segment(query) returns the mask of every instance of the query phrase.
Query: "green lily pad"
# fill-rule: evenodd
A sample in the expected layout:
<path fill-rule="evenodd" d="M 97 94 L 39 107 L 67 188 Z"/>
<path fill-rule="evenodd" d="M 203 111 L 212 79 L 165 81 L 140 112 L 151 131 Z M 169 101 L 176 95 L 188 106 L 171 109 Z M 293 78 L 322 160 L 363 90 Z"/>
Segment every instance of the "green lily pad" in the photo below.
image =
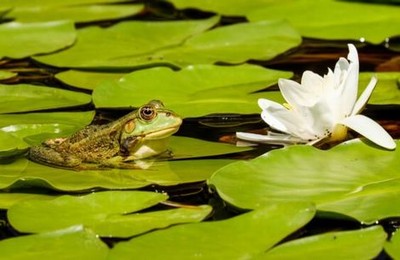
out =
<path fill-rule="evenodd" d="M 275 91 L 253 94 L 249 93 L 265 88 L 277 83 L 278 79 L 291 77 L 293 73 L 267 69 L 252 65 L 226 66 L 204 65 L 196 65 L 187 67 L 179 71 L 175 71 L 163 67 L 137 71 L 126 75 L 118 81 L 107 81 L 99 85 L 93 92 L 93 100 L 97 108 L 108 107 L 136 107 L 154 98 L 154 93 L 157 93 L 157 97 L 165 103 L 167 107 L 173 110 L 183 117 L 189 117 L 202 116 L 211 113 L 258 113 L 257 98 L 262 97 L 270 98 L 277 101 L 282 101 L 281 93 Z"/>
<path fill-rule="evenodd" d="M 93 110 L 88 112 L 64 112 L 42 113 L 12 114 L 0 114 L 0 159 L 12 156 L 27 148 L 31 145 L 36 145 L 47 139 L 54 137 L 64 137 L 69 135 L 89 124 L 92 120 L 94 116 Z"/>
<path fill-rule="evenodd" d="M 59 67 L 82 68 L 139 68 L 152 66 L 165 65 L 173 67 L 182 67 L 187 65 L 196 64 L 214 63 L 218 61 L 232 63 L 241 63 L 251 59 L 267 60 L 300 44 L 301 40 L 299 35 L 289 24 L 282 21 L 263 21 L 255 23 L 246 23 L 220 27 L 206 31 L 218 22 L 219 17 L 214 17 L 204 20 L 192 21 L 158 22 L 126 22 L 104 29 L 94 27 L 78 30 L 78 42 L 72 47 L 62 52 L 35 57 L 36 61 Z M 103 39 L 100 43 L 97 39 Z"/>
<path fill-rule="evenodd" d="M 55 196 L 51 195 L 42 194 L 28 193 L 0 193 L 0 209 L 8 209 L 15 204 L 25 200 L 32 200 L 30 199 L 39 200 L 50 200 L 55 198 Z"/>
<path fill-rule="evenodd" d="M 107 191 L 105 192 L 98 192 L 83 196 L 76 196 L 66 195 L 60 196 L 51 200 L 25 200 L 9 208 L 7 212 L 7 217 L 11 225 L 17 230 L 28 233 L 36 233 L 52 231 L 78 225 L 82 225 L 86 227 L 91 227 L 100 224 L 115 215 L 119 216 L 148 208 L 166 200 L 169 197 L 165 194 L 152 192 L 136 191 Z"/>
<path fill-rule="evenodd" d="M 118 80 L 127 73 L 122 73 L 102 72 L 88 71 L 70 70 L 66 70 L 68 71 L 61 72 L 55 75 L 55 78 L 66 84 L 79 88 L 92 90 L 98 86 L 101 82 L 106 81 L 116 81 Z"/>
<path fill-rule="evenodd" d="M 39 234 L 18 237 L 6 239 L 0 241 L 0 249 L 2 258 L 11 260 L 18 259 L 25 259 L 29 260 L 42 259 L 106 259 L 109 249 L 93 232 L 80 226 L 76 226 L 63 230 Z"/>
<path fill-rule="evenodd" d="M 8 71 L 0 70 L 0 80 L 3 80 L 7 79 L 12 78 L 18 75 L 17 73 L 12 72 Z"/>
<path fill-rule="evenodd" d="M 134 238 L 127 242 L 119 242 L 110 252 L 109 259 L 130 259 L 134 254 L 137 258 L 160 259 L 165 259 L 165 255 L 170 259 L 189 259 L 195 256 L 204 259 L 244 259 L 254 257 L 272 246 L 291 233 L 304 225 L 314 216 L 315 210 L 313 206 L 307 203 L 282 203 L 280 204 L 271 204 L 265 207 L 227 220 L 219 221 L 190 224 L 175 226 L 165 230 L 157 231 Z"/>
<path fill-rule="evenodd" d="M 44 5 L 40 4 L 33 6 L 21 6 L 15 5 L 15 8 L 10 11 L 6 16 L 8 18 L 12 18 L 20 22 L 43 22 L 59 20 L 71 20 L 75 22 L 89 22 L 113 19 L 127 17 L 138 13 L 143 10 L 143 5 L 109 5 L 111 4 L 103 5 L 98 4 L 96 5 L 81 5 L 83 4 L 76 5 L 54 6 Z"/>
<path fill-rule="evenodd" d="M 59 67 L 88 68 L 131 67 L 139 66 L 133 62 L 120 62 L 122 58 L 144 55 L 147 57 L 151 56 L 151 53 L 163 48 L 172 48 L 181 44 L 187 38 L 200 33 L 215 25 L 219 19 L 218 17 L 213 17 L 208 19 L 192 21 L 150 22 L 134 21 L 122 22 L 108 28 L 90 27 L 78 30 L 78 37 L 79 41 L 72 47 L 64 51 L 48 55 L 35 57 L 37 61 Z"/>
<path fill-rule="evenodd" d="M 393 258 L 391 259 L 400 259 L 400 232 L 398 229 L 397 231 L 393 233 L 389 241 L 386 242 L 384 246 L 385 251 Z"/>
<path fill-rule="evenodd" d="M 382 72 L 380 73 L 360 73 L 359 79 L 360 83 L 360 93 L 366 87 L 372 76 L 376 76 L 378 80 L 377 86 L 372 94 L 371 98 L 369 99 L 368 104 L 382 105 L 391 104 L 400 104 L 400 91 L 398 83 L 400 79 L 400 72 Z"/>
<path fill-rule="evenodd" d="M 382 150 L 358 140 L 354 140 L 339 145 L 327 151 L 323 151 L 310 146 L 298 145 L 272 151 L 250 161 L 233 163 L 217 171 L 209 180 L 209 184 L 214 186 L 221 197 L 229 203 L 241 208 L 254 208 L 277 201 L 312 201 L 317 205 L 317 209 L 344 214 L 364 222 L 371 223 L 377 220 L 389 217 L 400 216 L 400 206 L 392 202 L 400 197 L 400 179 L 398 174 L 400 154 L 399 149 L 392 151 Z M 399 145 L 400 141 L 395 142 Z"/>
<path fill-rule="evenodd" d="M 53 22 L 33 23 L 23 23 L 13 22 L 5 23 L 0 25 L 0 35 L 2 36 L 0 39 L 0 59 L 5 57 L 18 59 L 27 57 L 36 54 L 40 54 L 52 52 L 70 46 L 75 42 L 76 36 L 74 25 L 71 21 L 51 21 Z"/>
<path fill-rule="evenodd" d="M 77 106 L 87 104 L 91 102 L 91 96 L 86 94 L 56 88 L 39 86 L 27 84 L 7 85 L 0 84 L 0 96 L 2 97 L 2 101 L 0 105 L 0 113 L 6 113 L 23 112 L 56 108 Z"/>
<path fill-rule="evenodd" d="M 97 235 L 105 237 L 130 237 L 156 229 L 167 227 L 174 224 L 197 222 L 201 221 L 211 212 L 212 208 L 208 205 L 200 206 L 193 206 L 174 209 L 131 214 L 134 212 L 142 210 L 152 206 L 167 199 L 166 194 L 148 192 L 134 191 L 109 191 L 107 192 L 99 192 L 84 196 L 73 196 L 65 195 L 51 200 L 35 199 L 24 200 L 10 207 L 7 214 L 9 220 L 12 226 L 21 232 L 38 233 L 65 228 L 69 226 L 78 225 L 82 225 L 94 231 Z"/>
<path fill-rule="evenodd" d="M 277 2 L 273 1 L 264 7 L 246 14 L 247 18 L 251 21 L 269 20 L 276 19 L 286 19 L 299 31 L 301 35 L 306 37 L 336 40 L 342 39 L 345 40 L 349 39 L 358 40 L 362 39 L 375 44 L 383 42 L 388 37 L 399 35 L 400 19 L 400 7 L 395 5 L 384 5 L 346 1 L 324 0 L 314 1 L 311 5 L 308 0 L 298 0 L 296 1 L 281 1 Z"/>
<path fill-rule="evenodd" d="M 368 228 L 352 231 L 331 232 L 298 239 L 284 243 L 268 251 L 256 259 L 306 259 L 310 258 L 321 259 L 373 259 L 382 251 L 387 235 L 381 226 L 374 226 Z"/>
<path fill-rule="evenodd" d="M 210 11 L 218 13 L 223 15 L 236 16 L 243 16 L 251 11 L 260 9 L 265 7 L 266 5 L 271 4 L 272 0 L 255 0 L 251 1 L 245 0 L 236 0 L 233 5 L 231 1 L 227 0 L 211 1 L 213 0 L 169 0 L 168 2 L 173 3 L 176 8 L 180 9 L 191 8 L 195 8 L 200 9 L 206 11 Z"/>
<path fill-rule="evenodd" d="M 24 158 L 20 158 L 12 163 L 1 165 L 0 180 L 0 189 L 11 188 L 38 187 L 42 187 L 66 191 L 79 191 L 97 188 L 114 189 L 136 189 L 154 184 L 166 186 L 203 181 L 210 177 L 214 171 L 234 161 L 232 160 L 213 159 L 197 160 L 168 161 L 154 162 L 155 163 L 148 162 L 150 168 L 141 170 L 140 169 L 130 170 L 115 169 L 103 170 L 77 171 L 50 167 L 34 163 Z"/>

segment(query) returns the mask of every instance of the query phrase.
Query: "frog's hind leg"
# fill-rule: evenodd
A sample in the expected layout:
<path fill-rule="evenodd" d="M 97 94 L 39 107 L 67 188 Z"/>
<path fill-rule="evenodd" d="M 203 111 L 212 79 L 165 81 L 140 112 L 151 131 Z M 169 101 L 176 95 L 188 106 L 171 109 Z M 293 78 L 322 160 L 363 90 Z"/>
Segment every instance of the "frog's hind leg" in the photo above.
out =
<path fill-rule="evenodd" d="M 62 154 L 51 148 L 43 146 L 35 146 L 30 148 L 28 155 L 29 159 L 36 162 L 47 165 L 60 167 L 65 168 L 74 168 L 80 165 L 81 164 L 81 160 L 74 156 L 69 154 Z"/>

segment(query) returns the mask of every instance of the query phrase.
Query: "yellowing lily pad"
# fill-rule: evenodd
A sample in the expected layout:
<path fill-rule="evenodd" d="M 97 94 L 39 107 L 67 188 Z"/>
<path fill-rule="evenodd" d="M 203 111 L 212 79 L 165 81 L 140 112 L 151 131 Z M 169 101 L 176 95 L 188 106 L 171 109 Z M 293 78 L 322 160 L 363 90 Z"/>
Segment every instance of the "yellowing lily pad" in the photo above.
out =
<path fill-rule="evenodd" d="M 51 195 L 42 194 L 28 193 L 0 193 L 0 209 L 8 209 L 15 204 L 25 200 L 29 200 L 33 199 L 38 200 L 50 200 L 55 198 L 55 196 Z"/>
<path fill-rule="evenodd" d="M 91 230 L 85 229 L 81 226 L 77 226 L 62 230 L 58 230 L 53 232 L 49 232 L 6 239 L 0 241 L 0 249 L 2 258 L 11 260 L 16 259 L 62 259 L 106 259 L 109 249 Z"/>
<path fill-rule="evenodd" d="M 218 22 L 218 17 L 213 17 L 205 20 L 191 21 L 157 22 L 126 22 L 104 29 L 91 27 L 79 30 L 78 35 L 78 41 L 73 47 L 61 52 L 34 58 L 40 62 L 59 67 L 82 68 L 138 68 L 162 65 L 174 67 L 182 67 L 193 64 L 206 64 L 218 62 L 236 63 L 242 63 L 250 59 L 268 60 L 300 44 L 301 40 L 300 36 L 288 23 L 281 21 L 266 21 L 238 24 L 209 29 Z M 103 39 L 99 43 L 98 39 Z"/>
<path fill-rule="evenodd" d="M 22 23 L 14 22 L 4 23 L 0 25 L 0 59 L 5 57 L 18 59 L 27 57 L 36 54 L 40 54 L 52 52 L 70 46 L 75 42 L 76 36 L 74 25 L 71 21 L 51 21 L 53 22 L 33 23 Z"/>
<path fill-rule="evenodd" d="M 252 65 L 228 66 L 202 65 L 196 65 L 187 67 L 179 71 L 174 71 L 168 68 L 155 68 L 137 71 L 126 75 L 118 81 L 110 81 L 101 83 L 93 92 L 93 100 L 97 108 L 108 107 L 136 107 L 156 97 L 164 102 L 167 107 L 184 117 L 192 117 L 201 116 L 212 113 L 259 113 L 257 98 L 266 97 L 279 102 L 283 99 L 278 91 L 271 91 L 254 94 L 250 93 L 276 84 L 279 78 L 287 78 L 293 75 L 289 72 L 271 70 Z"/>
<path fill-rule="evenodd" d="M 2 97 L 2 101 L 0 104 L 0 113 L 4 113 L 23 112 L 56 108 L 77 106 L 87 104 L 91 102 L 91 96 L 86 94 L 56 88 L 39 86 L 27 84 L 9 85 L 0 84 L 0 96 Z"/>
<path fill-rule="evenodd" d="M 373 226 L 362 230 L 347 231 L 331 232 L 298 239 L 281 244 L 261 255 L 258 259 L 306 259 L 310 258 L 331 259 L 374 259 L 382 250 L 387 236 L 384 230 L 381 226 Z"/>
<path fill-rule="evenodd" d="M 398 173 L 400 153 L 398 149 L 394 151 L 382 150 L 358 140 L 354 140 L 339 145 L 327 151 L 323 151 L 313 147 L 303 145 L 293 146 L 269 152 L 255 159 L 245 162 L 238 162 L 227 166 L 217 171 L 209 180 L 209 184 L 215 187 L 221 197 L 229 203 L 241 208 L 255 208 L 278 201 L 310 201 L 315 203 L 318 209 L 347 215 L 364 222 L 371 223 L 377 220 L 389 217 L 400 216 L 400 206 L 393 202 L 394 198 L 400 197 L 400 177 Z M 399 141 L 395 142 L 399 145 Z"/>
<path fill-rule="evenodd" d="M 280 204 L 271 204 L 267 206 L 236 217 L 221 221 L 207 222 L 174 226 L 168 229 L 153 232 L 134 238 L 127 242 L 119 242 L 110 252 L 109 259 L 130 259 L 134 254 L 137 258 L 164 259 L 167 255 L 169 259 L 189 259 L 195 256 L 200 256 L 204 259 L 242 259 L 251 258 L 266 250 L 294 231 L 306 224 L 313 217 L 315 210 L 311 204 L 305 203 L 282 203 Z"/>

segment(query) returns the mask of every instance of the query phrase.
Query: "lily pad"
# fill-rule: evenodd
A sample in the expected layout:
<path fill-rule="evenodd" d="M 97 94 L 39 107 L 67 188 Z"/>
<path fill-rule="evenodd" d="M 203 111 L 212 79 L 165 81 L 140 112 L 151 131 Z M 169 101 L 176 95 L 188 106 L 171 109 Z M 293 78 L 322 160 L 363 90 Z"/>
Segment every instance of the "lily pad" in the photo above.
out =
<path fill-rule="evenodd" d="M 147 57 L 151 56 L 151 53 L 163 48 L 170 48 L 178 46 L 187 38 L 200 33 L 215 25 L 219 19 L 218 17 L 213 17 L 208 19 L 192 21 L 151 22 L 135 21 L 121 22 L 109 28 L 91 27 L 80 29 L 77 36 L 79 40 L 74 46 L 62 52 L 56 53 L 49 55 L 34 57 L 40 62 L 59 67 L 86 68 L 134 67 L 139 65 L 133 62 L 120 62 L 122 58 L 133 57 L 143 55 Z"/>
<path fill-rule="evenodd" d="M 7 210 L 7 217 L 11 225 L 16 229 L 22 232 L 31 233 L 36 233 L 52 231 L 78 225 L 82 225 L 86 227 L 96 226 L 107 220 L 107 218 L 116 215 L 126 214 L 142 210 L 155 205 L 160 202 L 164 201 L 169 197 L 165 194 L 152 192 L 136 191 L 107 191 L 103 192 L 98 192 L 83 196 L 76 196 L 66 195 L 60 196 L 51 200 L 26 200 L 16 204 Z"/>
<path fill-rule="evenodd" d="M 197 222 L 201 221 L 211 212 L 212 208 L 208 205 L 148 212 L 146 213 L 132 213 L 145 209 L 165 200 L 167 197 L 165 194 L 135 191 L 110 191 L 106 192 L 99 192 L 84 196 L 72 196 L 66 195 L 50 200 L 36 200 L 32 199 L 23 201 L 15 204 L 8 211 L 7 216 L 12 226 L 21 232 L 37 233 L 60 229 L 75 225 L 83 225 L 94 231 L 97 235 L 105 237 L 130 237 L 156 229 L 167 227 L 174 224 Z"/>
<path fill-rule="evenodd" d="M 0 59 L 5 57 L 18 59 L 27 57 L 36 54 L 40 54 L 52 52 L 70 46 L 75 42 L 76 36 L 74 25 L 71 21 L 51 21 L 53 22 L 33 23 L 23 23 L 13 22 L 5 23 L 0 25 L 0 35 L 2 36 L 0 39 Z"/>
<path fill-rule="evenodd" d="M 166 106 L 184 117 L 191 117 L 202 116 L 211 113 L 258 113 L 257 98 L 266 97 L 280 102 L 283 100 L 278 90 L 255 94 L 250 93 L 276 84 L 279 78 L 286 78 L 291 77 L 293 73 L 267 69 L 252 65 L 228 66 L 202 65 L 187 66 L 179 71 L 174 71 L 168 68 L 155 68 L 133 72 L 121 78 L 118 82 L 114 81 L 103 82 L 93 91 L 93 100 L 97 108 L 110 107 L 136 107 L 156 97 L 164 102 Z"/>
<path fill-rule="evenodd" d="M 32 235 L 23 236 L 1 240 L 0 243 L 0 249 L 2 258 L 11 260 L 18 259 L 92 259 L 106 259 L 109 249 L 93 232 L 80 226 L 76 226 L 64 230 Z"/>
<path fill-rule="evenodd" d="M 382 250 L 387 236 L 384 230 L 381 226 L 374 226 L 368 228 L 352 231 L 331 232 L 298 239 L 281 244 L 260 256 L 256 259 L 306 259 L 310 258 L 333 259 L 374 259 Z"/>
<path fill-rule="evenodd" d="M 360 73 L 359 79 L 360 83 L 360 87 L 359 91 L 361 92 L 367 85 L 372 76 L 376 76 L 378 78 L 378 82 L 376 87 L 371 97 L 368 102 L 368 104 L 384 105 L 391 104 L 400 104 L 400 89 L 398 83 L 400 79 L 400 73 L 396 72 L 383 72 L 379 73 Z"/>
<path fill-rule="evenodd" d="M 307 0 L 299 0 L 295 1 L 286 1 L 272 2 L 259 9 L 245 14 L 250 21 L 255 21 L 277 19 L 286 19 L 299 31 L 301 35 L 306 37 L 336 40 L 342 39 L 347 40 L 349 39 L 366 41 L 377 44 L 382 42 L 389 37 L 399 35 L 400 19 L 398 14 L 400 11 L 400 7 L 395 5 L 383 5 L 357 2 L 353 1 L 318 0 L 311 3 Z"/>
<path fill-rule="evenodd" d="M 313 201 L 319 210 L 334 212 L 347 215 L 367 223 L 371 223 L 377 220 L 389 217 L 400 216 L 400 206 L 393 202 L 400 197 L 400 175 L 398 174 L 400 154 L 399 150 L 392 151 L 382 150 L 358 140 L 352 140 L 325 151 L 310 146 L 298 145 L 272 151 L 250 161 L 233 163 L 217 171 L 209 180 L 209 184 L 214 186 L 221 197 L 229 203 L 241 208 L 255 208 L 278 201 Z M 398 146 L 400 141 L 396 141 Z"/>
<path fill-rule="evenodd" d="M 23 112 L 56 108 L 77 106 L 87 104 L 91 102 L 91 96 L 86 94 L 56 88 L 39 86 L 27 84 L 7 85 L 0 84 L 0 96 L 2 97 L 2 101 L 0 105 L 0 113 L 8 113 Z"/>
<path fill-rule="evenodd" d="M 98 86 L 101 82 L 106 81 L 116 81 L 118 80 L 127 73 L 120 73 L 88 71 L 69 70 L 55 74 L 55 78 L 66 84 L 79 88 L 92 90 Z"/>
<path fill-rule="evenodd" d="M 272 246 L 291 233 L 304 225 L 314 216 L 315 210 L 313 206 L 307 203 L 283 203 L 279 204 L 271 204 L 265 207 L 227 220 L 219 221 L 180 225 L 164 230 L 157 231 L 134 238 L 127 242 L 119 242 L 110 252 L 109 259 L 130 259 L 134 254 L 137 258 L 160 259 L 165 259 L 165 255 L 170 259 L 189 259 L 195 257 L 205 259 L 244 259 L 254 257 Z"/>
<path fill-rule="evenodd" d="M 3 80 L 7 79 L 12 78 L 18 75 L 17 73 L 12 72 L 8 71 L 0 70 L 0 80 Z"/>
<path fill-rule="evenodd" d="M 113 5 L 109 4 L 105 5 L 85 5 L 81 4 L 77 5 L 61 5 L 57 6 L 45 5 L 41 3 L 33 6 L 21 6 L 15 5 L 15 8 L 10 11 L 6 16 L 8 18 L 12 18 L 19 22 L 43 22 L 61 20 L 70 20 L 76 22 L 89 22 L 113 19 L 127 17 L 138 13 L 143 10 L 143 5 L 131 5 L 133 4 L 125 5 L 122 4 L 118 5 Z"/>
<path fill-rule="evenodd" d="M 233 162 L 233 160 L 212 159 L 198 160 L 167 161 L 155 162 L 148 162 L 149 169 L 141 169 L 129 170 L 116 169 L 102 170 L 76 171 L 46 166 L 34 163 L 24 158 L 20 158 L 12 163 L 1 165 L 0 180 L 0 189 L 11 188 L 38 187 L 42 187 L 66 191 L 79 191 L 98 188 L 113 189 L 136 189 L 154 184 L 166 186 L 203 181 L 210 177 L 214 171 L 228 164 Z"/>
<path fill-rule="evenodd" d="M 225 26 L 206 31 L 218 22 L 218 17 L 213 17 L 205 20 L 195 21 L 156 22 L 124 22 L 106 29 L 94 28 L 86 28 L 79 31 L 78 36 L 79 41 L 72 47 L 64 51 L 48 55 L 35 57 L 36 61 L 59 67 L 82 68 L 140 68 L 152 66 L 165 65 L 173 67 L 183 67 L 187 65 L 196 64 L 214 63 L 218 61 L 230 63 L 241 63 L 251 59 L 268 60 L 300 44 L 301 40 L 300 36 L 289 24 L 282 21 L 264 21 L 253 23 L 247 23 Z M 103 39 L 100 43 L 97 39 Z"/>
<path fill-rule="evenodd" d="M 22 201 L 27 200 L 33 199 L 36 200 L 50 200 L 55 198 L 55 196 L 51 195 L 42 194 L 28 193 L 0 193 L 0 209 L 8 209 L 15 204 L 16 204 Z"/>
<path fill-rule="evenodd" d="M 69 135 L 89 124 L 92 120 L 94 116 L 93 110 L 88 112 L 65 112 L 43 113 L 11 114 L 6 114 L 0 115 L 0 159 L 12 156 L 27 148 L 31 145 L 36 145 L 47 139 L 54 137 L 64 137 Z"/>
<path fill-rule="evenodd" d="M 386 242 L 384 246 L 385 251 L 393 258 L 391 259 L 399 259 L 400 257 L 400 231 L 398 230 L 392 234 L 392 235 L 389 241 Z"/>

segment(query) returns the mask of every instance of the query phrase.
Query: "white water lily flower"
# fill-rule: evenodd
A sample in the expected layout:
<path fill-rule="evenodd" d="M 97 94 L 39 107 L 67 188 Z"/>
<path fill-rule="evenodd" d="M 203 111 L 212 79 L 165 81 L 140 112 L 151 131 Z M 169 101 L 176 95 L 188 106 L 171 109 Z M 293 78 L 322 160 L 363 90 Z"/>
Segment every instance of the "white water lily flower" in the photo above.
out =
<path fill-rule="evenodd" d="M 237 132 L 237 138 L 244 140 L 271 143 L 299 143 L 316 144 L 343 141 L 347 135 L 347 128 L 354 130 L 376 144 L 387 149 L 395 149 L 396 145 L 393 139 L 379 124 L 367 117 L 359 114 L 365 106 L 375 87 L 377 79 L 373 77 L 357 101 L 359 65 L 357 50 L 354 45 L 349 44 L 348 61 L 344 58 L 339 59 L 333 71 L 329 69 L 327 74 L 322 77 L 310 71 L 305 71 L 302 76 L 301 83 L 286 79 L 279 79 L 278 84 L 281 92 L 287 103 L 285 106 L 266 99 L 259 99 L 258 103 L 262 110 L 261 117 L 270 127 L 281 132 L 264 135 Z"/>

